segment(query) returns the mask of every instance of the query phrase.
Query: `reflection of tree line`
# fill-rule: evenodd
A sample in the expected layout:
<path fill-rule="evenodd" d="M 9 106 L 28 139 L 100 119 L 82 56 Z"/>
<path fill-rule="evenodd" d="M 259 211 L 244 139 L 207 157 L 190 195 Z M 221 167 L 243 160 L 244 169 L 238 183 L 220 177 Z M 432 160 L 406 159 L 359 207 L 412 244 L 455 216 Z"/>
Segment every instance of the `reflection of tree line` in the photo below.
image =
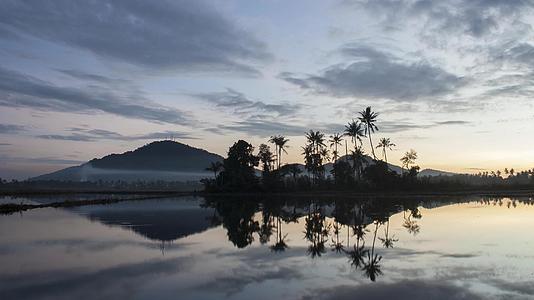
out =
<path fill-rule="evenodd" d="M 403 211 L 404 215 L 404 226 L 410 234 L 416 235 L 421 230 L 416 220 L 421 218 L 418 201 L 405 201 L 396 205 L 389 201 L 341 201 L 329 202 L 309 201 L 297 203 L 288 203 L 284 201 L 271 200 L 265 202 L 242 199 L 232 200 L 208 200 L 206 204 L 215 208 L 222 226 L 227 230 L 228 239 L 238 248 L 246 247 L 254 242 L 256 235 L 261 244 L 269 245 L 272 252 L 281 252 L 289 248 L 287 237 L 283 230 L 283 224 L 296 223 L 303 217 L 304 223 L 303 237 L 308 243 L 307 254 L 312 258 L 321 257 L 329 249 L 337 253 L 346 255 L 350 263 L 355 269 L 360 270 L 373 281 L 382 273 L 380 264 L 382 256 L 375 252 L 378 238 L 384 248 L 392 248 L 398 239 L 390 233 L 389 217 L 394 214 Z M 367 245 L 365 237 L 368 233 L 372 234 L 371 242 Z M 255 220 L 255 215 L 260 210 L 262 215 L 261 221 Z"/>

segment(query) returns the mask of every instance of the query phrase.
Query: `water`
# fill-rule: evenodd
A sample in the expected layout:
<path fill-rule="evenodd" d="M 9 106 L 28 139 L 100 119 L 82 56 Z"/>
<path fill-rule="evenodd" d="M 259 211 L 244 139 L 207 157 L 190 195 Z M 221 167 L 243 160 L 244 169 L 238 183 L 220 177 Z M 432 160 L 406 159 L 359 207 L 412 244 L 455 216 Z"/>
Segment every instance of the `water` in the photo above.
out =
<path fill-rule="evenodd" d="M 46 208 L 0 217 L 0 299 L 317 299 L 534 299 L 534 207 L 529 198 L 515 199 L 504 198 L 484 199 L 477 197 L 462 198 L 378 199 L 261 199 L 239 198 L 235 199 L 183 197 L 61 209 Z"/>

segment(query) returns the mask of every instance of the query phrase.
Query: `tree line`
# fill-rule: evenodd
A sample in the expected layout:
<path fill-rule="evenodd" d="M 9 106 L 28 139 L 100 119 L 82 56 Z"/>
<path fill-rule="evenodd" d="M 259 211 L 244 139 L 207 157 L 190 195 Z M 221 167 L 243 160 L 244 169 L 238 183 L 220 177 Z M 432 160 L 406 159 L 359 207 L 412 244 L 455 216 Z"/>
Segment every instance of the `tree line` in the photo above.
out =
<path fill-rule="evenodd" d="M 256 152 L 252 144 L 243 140 L 236 141 L 229 149 L 227 158 L 222 162 L 215 162 L 206 168 L 215 176 L 201 180 L 206 190 L 211 192 L 228 191 L 277 191 L 318 189 L 387 190 L 404 190 L 442 188 L 467 188 L 483 185 L 498 188 L 532 186 L 534 182 L 532 170 L 518 173 L 511 169 L 505 169 L 506 178 L 499 172 L 487 172 L 473 175 L 461 174 L 450 176 L 422 177 L 418 176 L 420 168 L 416 164 L 418 153 L 412 149 L 406 151 L 400 160 L 401 164 L 400 173 L 392 169 L 388 161 L 388 153 L 397 146 L 389 137 L 382 137 L 374 144 L 373 137 L 379 130 L 378 123 L 379 113 L 368 107 L 345 125 L 344 131 L 328 135 L 318 130 L 310 130 L 305 133 L 306 144 L 300 148 L 304 164 L 290 163 L 284 164 L 283 157 L 287 152 L 290 140 L 283 135 L 274 135 L 265 143 L 260 144 Z M 364 141 L 367 141 L 368 156 L 364 148 Z"/>

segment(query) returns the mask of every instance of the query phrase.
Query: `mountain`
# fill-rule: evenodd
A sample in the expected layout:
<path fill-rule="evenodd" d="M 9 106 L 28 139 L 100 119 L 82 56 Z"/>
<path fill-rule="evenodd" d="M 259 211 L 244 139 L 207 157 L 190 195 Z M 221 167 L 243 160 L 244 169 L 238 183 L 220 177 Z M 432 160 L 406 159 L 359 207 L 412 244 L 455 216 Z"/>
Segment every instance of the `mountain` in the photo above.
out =
<path fill-rule="evenodd" d="M 450 176 L 457 175 L 457 173 L 450 172 L 432 169 L 424 169 L 419 172 L 418 176 L 422 177 L 429 176 L 433 177 L 434 176 Z"/>
<path fill-rule="evenodd" d="M 195 181 L 213 174 L 204 170 L 212 163 L 210 162 L 222 161 L 223 157 L 205 150 L 192 147 L 188 145 L 172 141 L 166 140 L 153 142 L 137 149 L 120 154 L 111 154 L 99 159 L 94 159 L 79 166 L 71 167 L 30 179 L 33 180 L 61 180 L 84 181 L 107 180 L 123 180 L 127 181 L 144 180 L 163 180 L 186 181 Z"/>

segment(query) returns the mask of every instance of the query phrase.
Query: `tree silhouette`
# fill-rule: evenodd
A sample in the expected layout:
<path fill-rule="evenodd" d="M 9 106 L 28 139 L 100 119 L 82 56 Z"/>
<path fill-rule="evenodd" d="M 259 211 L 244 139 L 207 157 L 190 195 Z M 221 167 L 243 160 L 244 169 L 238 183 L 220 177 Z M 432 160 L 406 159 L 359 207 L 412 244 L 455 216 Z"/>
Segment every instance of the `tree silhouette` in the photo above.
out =
<path fill-rule="evenodd" d="M 382 148 L 382 152 L 384 159 L 384 160 L 387 165 L 387 151 L 385 150 L 394 150 L 391 148 L 396 146 L 395 144 L 391 142 L 389 138 L 382 138 L 379 140 L 379 144 L 375 147 L 378 148 Z"/>
<path fill-rule="evenodd" d="M 414 164 L 416 159 L 417 159 L 417 153 L 415 150 L 411 149 L 411 150 L 406 152 L 405 154 L 400 160 L 402 163 L 403 169 L 405 166 L 408 171 L 410 169 L 410 165 Z"/>
<path fill-rule="evenodd" d="M 286 145 L 289 140 L 285 138 L 285 137 L 281 135 L 276 135 L 278 136 L 271 136 L 269 142 L 273 143 L 275 145 L 277 154 L 277 168 L 279 169 L 281 165 L 281 161 L 282 153 L 283 152 L 287 154 L 286 148 L 289 147 Z"/>
<path fill-rule="evenodd" d="M 362 142 L 361 138 L 365 136 L 365 131 L 364 126 L 361 125 L 363 124 L 357 121 L 353 120 L 350 122 L 345 126 L 344 135 L 350 137 L 355 149 L 357 148 L 357 142 L 359 142 L 361 146 Z"/>
<path fill-rule="evenodd" d="M 378 131 L 378 127 L 375 124 L 377 120 L 376 120 L 379 114 L 375 112 L 372 111 L 371 107 L 367 107 L 366 109 L 360 112 L 360 115 L 359 120 L 363 123 L 365 124 L 365 134 L 368 135 L 371 149 L 373 157 L 376 161 L 376 156 L 374 150 L 374 146 L 373 148 L 371 133 L 375 133 L 375 130 Z"/>
<path fill-rule="evenodd" d="M 339 158 L 338 145 L 341 145 L 342 140 L 343 140 L 342 136 L 338 133 L 336 133 L 330 136 L 330 138 L 329 143 L 330 141 L 330 148 L 334 148 L 334 151 L 332 152 L 333 156 L 333 159 L 334 163 L 337 162 L 338 156 Z"/>
<path fill-rule="evenodd" d="M 257 183 L 254 167 L 258 166 L 259 160 L 253 153 L 254 149 L 251 144 L 243 140 L 239 140 L 229 149 L 228 156 L 224 161 L 224 171 L 222 172 L 224 185 L 229 189 L 234 190 L 245 190 L 253 188 Z"/>
<path fill-rule="evenodd" d="M 209 171 L 210 171 L 214 173 L 214 178 L 217 178 L 218 173 L 223 169 L 223 165 L 221 162 L 217 161 L 215 162 L 211 162 L 209 167 L 208 167 L 204 170 Z"/>

